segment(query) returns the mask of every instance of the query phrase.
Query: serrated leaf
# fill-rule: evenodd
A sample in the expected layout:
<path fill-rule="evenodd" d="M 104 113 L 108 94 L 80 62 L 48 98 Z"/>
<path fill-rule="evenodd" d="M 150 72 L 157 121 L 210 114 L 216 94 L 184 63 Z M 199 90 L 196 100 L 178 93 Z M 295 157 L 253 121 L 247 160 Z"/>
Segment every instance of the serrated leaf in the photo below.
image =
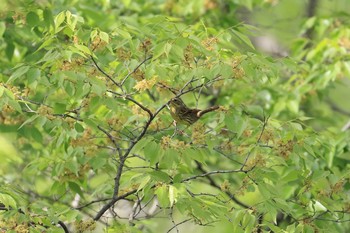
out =
<path fill-rule="evenodd" d="M 49 38 L 45 40 L 36 51 L 39 51 L 43 48 L 47 47 L 52 44 L 52 41 L 53 43 L 55 39 L 51 38 Z"/>
<path fill-rule="evenodd" d="M 248 45 L 251 49 L 255 50 L 255 48 L 251 41 L 250 41 L 249 37 L 240 32 L 236 30 L 232 30 L 233 34 L 245 44 Z"/>
<path fill-rule="evenodd" d="M 62 23 L 64 22 L 65 18 L 65 12 L 63 11 L 61 12 L 55 17 L 54 21 L 55 25 L 55 29 L 56 33 L 59 31 L 57 30 Z"/>
<path fill-rule="evenodd" d="M 162 42 L 158 44 L 154 47 L 153 52 L 153 57 L 152 59 L 154 60 L 161 56 L 165 53 L 165 48 L 167 43 L 166 42 Z"/>
<path fill-rule="evenodd" d="M 12 82 L 18 78 L 22 76 L 28 71 L 30 67 L 28 66 L 21 66 L 20 68 L 16 69 L 16 71 L 12 74 L 7 82 L 8 83 Z"/>
<path fill-rule="evenodd" d="M 41 133 L 37 128 L 33 127 L 31 128 L 30 129 L 30 134 L 32 138 L 36 141 L 40 143 L 42 143 L 43 139 L 43 137 Z"/>
<path fill-rule="evenodd" d="M 93 41 L 98 34 L 98 30 L 94 29 L 96 30 L 93 30 L 90 34 L 90 40 Z"/>
<path fill-rule="evenodd" d="M 18 129 L 18 130 L 22 128 L 24 126 L 32 122 L 38 118 L 40 116 L 38 115 L 33 115 L 33 116 L 29 118 L 24 122 L 22 124 Z"/>
<path fill-rule="evenodd" d="M 15 209 L 17 209 L 17 204 L 14 198 L 8 194 L 2 193 L 0 193 L 0 203 L 4 205 L 7 208 L 11 207 Z"/>
<path fill-rule="evenodd" d="M 142 189 L 150 182 L 151 178 L 150 176 L 145 176 L 147 177 L 144 177 L 141 181 L 137 190 L 138 193 L 141 189 Z"/>
<path fill-rule="evenodd" d="M 149 160 L 151 166 L 156 164 L 159 160 L 162 154 L 162 151 L 160 145 L 154 141 L 151 141 L 144 149 L 145 158 Z"/>
<path fill-rule="evenodd" d="M 92 54 L 89 48 L 83 45 L 77 44 L 73 45 L 80 51 L 88 55 L 92 55 Z"/>
<path fill-rule="evenodd" d="M 171 180 L 168 174 L 164 172 L 160 171 L 153 171 L 149 173 L 152 177 L 154 180 L 159 181 L 166 183 L 170 182 Z"/>
<path fill-rule="evenodd" d="M 145 137 L 143 138 L 139 141 L 138 142 L 134 147 L 132 150 L 132 153 L 137 153 L 153 140 L 153 137 Z"/>
<path fill-rule="evenodd" d="M 40 69 L 36 68 L 32 68 L 27 72 L 28 84 L 34 83 L 32 82 L 38 81 L 39 77 L 40 77 L 41 73 Z"/>
<path fill-rule="evenodd" d="M 17 111 L 21 113 L 22 113 L 22 109 L 21 106 L 17 101 L 13 100 L 8 100 L 8 104 Z"/>

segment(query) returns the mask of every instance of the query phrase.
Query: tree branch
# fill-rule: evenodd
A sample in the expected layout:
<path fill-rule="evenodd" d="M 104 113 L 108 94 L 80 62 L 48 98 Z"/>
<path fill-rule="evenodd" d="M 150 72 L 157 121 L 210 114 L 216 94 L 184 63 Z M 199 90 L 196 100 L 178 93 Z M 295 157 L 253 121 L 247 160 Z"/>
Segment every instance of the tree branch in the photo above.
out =
<path fill-rule="evenodd" d="M 264 116 L 263 120 L 263 124 L 262 129 L 259 136 L 257 142 L 256 140 L 255 146 L 258 146 L 261 140 L 263 134 L 267 125 L 269 118 Z M 241 168 L 241 170 L 246 166 L 246 162 L 247 163 L 253 149 L 253 147 L 248 153 L 243 164 Z"/>
<path fill-rule="evenodd" d="M 176 227 L 187 222 L 191 220 L 192 219 L 187 219 L 185 220 L 184 220 L 176 224 L 167 231 L 167 233 L 171 232 L 172 230 L 178 228 Z"/>
<path fill-rule="evenodd" d="M 148 112 L 150 116 L 140 133 L 135 140 L 131 141 L 130 146 L 126 149 L 125 153 L 121 157 L 120 163 L 118 167 L 117 173 L 115 177 L 115 185 L 114 190 L 113 197 L 110 202 L 104 205 L 94 218 L 94 220 L 99 220 L 106 211 L 114 205 L 117 201 L 137 192 L 137 188 L 123 195 L 118 196 L 121 174 L 122 176 L 122 171 L 124 164 L 130 153 L 136 144 L 143 138 L 152 122 L 161 111 L 168 105 L 171 100 L 169 100 L 160 107 L 153 113 L 148 109 L 141 104 L 136 101 L 133 101 L 132 98 L 125 96 L 125 98 L 131 101 L 141 107 L 144 111 Z M 175 96 L 178 97 L 203 86 L 216 81 L 220 79 L 221 75 L 219 75 L 213 79 L 182 92 L 181 92 Z M 234 170 L 229 171 L 231 172 L 225 171 L 217 171 L 211 172 L 205 175 L 203 174 L 196 177 L 190 177 L 184 180 L 184 182 L 190 180 L 206 176 L 213 174 L 238 172 L 238 171 Z M 116 95 L 123 96 L 120 94 L 112 91 L 108 91 Z M 239 172 L 245 172 L 241 169 Z M 187 85 L 189 84 L 184 84 Z"/>
<path fill-rule="evenodd" d="M 225 191 L 226 195 L 228 195 L 230 199 L 240 206 L 247 209 L 251 207 L 237 199 L 231 192 L 227 191 Z M 207 176 L 206 175 L 207 181 L 208 179 L 210 185 L 218 189 L 218 190 L 222 191 L 221 187 L 211 178 L 213 177 Z M 199 162 L 196 161 L 197 167 L 199 170 L 205 173 L 207 173 Z"/>
<path fill-rule="evenodd" d="M 205 177 L 216 174 L 221 174 L 234 173 L 241 172 L 245 173 L 248 172 L 240 169 L 236 169 L 238 170 L 219 170 L 207 172 L 202 174 L 196 175 L 183 179 L 181 182 L 185 182 L 196 179 L 201 177 Z"/>
<path fill-rule="evenodd" d="M 62 221 L 58 221 L 58 223 L 63 229 L 65 233 L 69 233 L 69 231 L 67 227 Z"/>
<path fill-rule="evenodd" d="M 120 85 L 121 86 L 123 86 L 124 83 L 130 75 L 136 72 L 141 65 L 142 65 L 147 61 L 152 58 L 152 56 L 148 56 L 150 57 L 147 57 L 137 66 L 132 70 L 134 71 L 129 72 L 122 81 Z"/>
<path fill-rule="evenodd" d="M 138 106 L 143 110 L 147 112 L 151 118 L 152 116 L 153 118 L 153 113 L 147 108 L 137 101 L 132 98 L 128 96 L 126 96 L 111 90 L 107 90 L 107 92 L 109 92 L 122 98 L 124 98 L 132 102 Z"/>
<path fill-rule="evenodd" d="M 105 134 L 106 134 L 109 139 L 111 140 L 118 152 L 119 158 L 121 158 L 122 154 L 120 147 L 116 141 L 115 140 L 113 136 L 108 132 L 100 126 L 97 126 L 97 128 Z"/>
<path fill-rule="evenodd" d="M 122 89 L 122 86 L 119 84 L 108 74 L 99 66 L 95 60 L 92 55 L 90 57 L 92 60 L 97 69 L 106 77 L 111 81 L 117 86 Z"/>

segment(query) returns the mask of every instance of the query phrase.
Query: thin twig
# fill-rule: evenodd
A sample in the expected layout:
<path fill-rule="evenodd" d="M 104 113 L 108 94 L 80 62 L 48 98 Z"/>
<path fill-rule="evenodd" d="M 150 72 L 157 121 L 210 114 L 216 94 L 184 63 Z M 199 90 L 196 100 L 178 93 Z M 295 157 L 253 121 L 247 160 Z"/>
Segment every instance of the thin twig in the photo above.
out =
<path fill-rule="evenodd" d="M 145 123 L 139 135 L 131 142 L 129 146 L 121 157 L 119 167 L 118 165 L 117 173 L 115 177 L 114 191 L 112 199 L 100 209 L 94 218 L 94 220 L 99 220 L 105 212 L 109 209 L 118 201 L 124 198 L 137 192 L 138 189 L 135 189 L 120 196 L 118 196 L 120 181 L 124 164 L 130 153 L 137 143 L 143 138 L 147 131 L 149 127 L 158 114 L 168 105 L 171 100 L 169 100 L 161 106 L 153 113 L 148 109 L 141 104 L 136 101 L 132 101 L 130 97 L 124 97 L 141 107 L 145 111 L 149 113 L 149 119 Z M 179 93 L 175 97 L 179 97 L 189 92 L 197 89 L 203 86 L 216 81 L 220 79 L 220 75 L 214 78 L 214 79 L 202 84 Z M 184 180 L 185 181 L 195 179 L 201 176 L 196 177 L 190 177 Z M 116 92 L 116 94 L 120 96 L 122 95 Z M 248 172 L 246 171 L 240 170 L 240 172 Z M 207 176 L 211 174 L 203 175 L 202 176 Z M 181 89 L 184 90 L 185 87 Z M 156 186 L 152 186 L 152 188 L 154 187 Z"/>
<path fill-rule="evenodd" d="M 90 56 L 90 57 L 92 60 L 97 69 L 106 77 L 111 81 L 117 86 L 122 89 L 122 85 L 118 84 L 112 77 L 113 76 L 111 76 L 104 71 L 97 63 L 93 57 L 94 56 Z"/>
<path fill-rule="evenodd" d="M 80 210 L 89 206 L 95 203 L 104 202 L 109 200 L 112 198 L 105 198 L 103 199 L 95 200 L 85 204 L 81 206 L 75 208 L 75 209 Z"/>
<path fill-rule="evenodd" d="M 248 205 L 242 202 L 235 197 L 231 192 L 227 191 L 224 192 L 229 196 L 229 198 L 237 204 L 244 208 L 251 208 Z M 211 176 L 206 176 L 206 178 L 209 182 L 210 185 L 218 189 L 218 190 L 222 190 L 222 188 L 215 182 Z M 206 173 L 205 169 L 201 166 L 203 165 L 198 162 L 196 162 L 197 166 L 198 169 L 204 173 Z"/>
<path fill-rule="evenodd" d="M 111 90 L 107 90 L 107 92 L 111 93 L 118 96 L 118 97 L 126 99 L 132 102 L 138 106 L 143 110 L 147 112 L 151 118 L 153 115 L 153 113 L 147 108 L 137 101 L 132 98 L 128 96 L 126 96 Z"/>
<path fill-rule="evenodd" d="M 196 179 L 201 177 L 205 177 L 210 176 L 216 174 L 222 174 L 233 173 L 242 172 L 246 173 L 247 171 L 239 169 L 235 169 L 237 170 L 218 170 L 207 172 L 202 174 L 196 175 L 183 179 L 181 182 L 185 182 Z"/>
<path fill-rule="evenodd" d="M 187 219 L 185 220 L 184 220 L 176 224 L 167 231 L 167 233 L 171 232 L 173 229 L 178 228 L 176 227 L 187 222 L 191 220 L 192 219 Z"/>
<path fill-rule="evenodd" d="M 120 158 L 122 154 L 122 153 L 120 149 L 120 147 L 116 141 L 115 140 L 113 136 L 108 132 L 100 126 L 97 126 L 97 128 L 105 134 L 106 134 L 109 139 L 111 140 L 115 147 L 115 149 L 117 149 L 119 156 Z"/>
<path fill-rule="evenodd" d="M 147 61 L 152 58 L 152 56 L 148 56 L 150 57 L 147 57 L 137 66 L 125 76 L 123 80 L 121 81 L 120 86 L 123 86 L 124 83 L 130 75 L 136 72 L 141 65 L 142 65 Z"/>
<path fill-rule="evenodd" d="M 269 118 L 264 116 L 263 120 L 263 124 L 262 129 L 259 136 L 257 142 L 256 140 L 255 146 L 259 146 L 259 144 L 261 140 L 263 134 L 267 125 Z M 241 165 L 241 170 L 243 170 L 246 165 L 246 163 L 247 163 L 250 156 L 253 150 L 253 147 L 248 153 L 242 166 Z"/>

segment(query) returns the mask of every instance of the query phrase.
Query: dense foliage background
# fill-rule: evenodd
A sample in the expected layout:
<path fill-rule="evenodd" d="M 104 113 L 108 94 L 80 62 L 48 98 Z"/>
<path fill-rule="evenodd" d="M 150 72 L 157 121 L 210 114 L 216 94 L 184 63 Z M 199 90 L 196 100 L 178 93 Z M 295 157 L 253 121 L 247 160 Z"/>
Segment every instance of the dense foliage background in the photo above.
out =
<path fill-rule="evenodd" d="M 0 6 L 0 168 L 0 232 L 213 232 L 346 232 L 350 230 L 349 157 L 350 97 L 349 93 L 350 59 L 350 8 L 347 0 L 257 0 L 131 1 L 47 0 L 37 1 L 24 0 L 20 1 L 1 1 Z M 176 131 L 167 105 L 174 96 L 181 97 L 189 107 L 202 109 L 215 105 L 221 106 L 218 110 L 207 114 L 190 127 L 179 124 Z"/>

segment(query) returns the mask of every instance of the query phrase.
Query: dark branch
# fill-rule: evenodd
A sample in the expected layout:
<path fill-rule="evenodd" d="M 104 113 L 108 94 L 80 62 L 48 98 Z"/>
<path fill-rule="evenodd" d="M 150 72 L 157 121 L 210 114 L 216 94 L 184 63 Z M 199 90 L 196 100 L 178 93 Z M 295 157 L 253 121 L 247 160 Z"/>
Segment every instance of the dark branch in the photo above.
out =
<path fill-rule="evenodd" d="M 109 92 L 120 97 L 120 98 L 124 98 L 132 102 L 138 106 L 143 110 L 147 112 L 151 118 L 153 117 L 153 113 L 147 108 L 137 101 L 132 98 L 128 96 L 126 96 L 111 90 L 107 90 L 107 92 Z"/>
<path fill-rule="evenodd" d="M 81 206 L 75 208 L 75 209 L 80 210 L 91 205 L 95 203 L 97 203 L 107 201 L 112 199 L 110 198 L 105 198 L 103 199 L 95 200 L 85 204 Z"/>
<path fill-rule="evenodd" d="M 161 111 L 169 104 L 170 100 L 169 100 L 160 107 L 153 113 L 148 109 L 141 104 L 131 98 L 112 91 L 109 92 L 125 98 L 131 101 L 141 107 L 144 111 L 148 112 L 150 116 L 143 127 L 140 133 L 135 140 L 131 141 L 130 146 L 126 149 L 125 153 L 121 157 L 116 176 L 115 177 L 115 185 L 114 189 L 113 198 L 108 203 L 104 205 L 94 218 L 94 220 L 99 220 L 105 212 L 109 209 L 119 200 L 124 198 L 137 192 L 137 188 L 125 194 L 118 196 L 120 181 L 124 164 L 130 153 L 136 144 L 143 138 L 152 122 Z M 175 98 L 197 89 L 208 84 L 219 80 L 221 76 L 219 74 L 217 77 L 204 83 L 177 94 Z M 185 181 L 195 179 L 201 176 L 200 174 L 198 177 L 191 177 L 184 180 Z M 226 171 L 222 172 L 217 172 L 216 174 L 221 173 L 230 173 Z M 239 172 L 248 172 L 241 169 Z M 208 176 L 212 174 L 202 175 L 203 176 Z M 233 170 L 230 172 L 238 172 Z M 213 171 L 209 173 L 215 174 Z"/>
<path fill-rule="evenodd" d="M 67 227 L 62 221 L 58 221 L 58 223 L 63 229 L 65 233 L 69 233 L 69 231 Z"/>
<path fill-rule="evenodd" d="M 108 74 L 99 66 L 93 57 L 94 56 L 90 56 L 94 64 L 99 71 L 107 78 L 111 81 L 117 86 L 122 89 L 122 86 L 119 84 Z"/>
<path fill-rule="evenodd" d="M 233 173 L 242 172 L 246 173 L 248 171 L 244 171 L 240 169 L 236 169 L 238 170 L 220 170 L 212 171 L 197 175 L 186 178 L 181 181 L 181 182 L 185 182 L 196 179 L 201 177 L 205 177 L 216 174 L 222 174 Z"/>
<path fill-rule="evenodd" d="M 234 202 L 242 207 L 247 209 L 251 207 L 247 205 L 236 198 L 231 192 L 227 191 L 224 192 L 229 196 L 229 198 Z M 213 187 L 217 188 L 217 189 L 222 191 L 221 187 L 211 178 L 213 177 L 207 176 L 206 175 L 206 179 L 210 182 L 208 183 Z M 199 162 L 196 162 L 197 166 L 198 169 L 203 172 L 206 173 L 206 172 L 202 166 Z"/>
<path fill-rule="evenodd" d="M 256 141 L 255 146 L 259 146 L 261 139 L 267 125 L 269 118 L 264 116 L 262 129 L 258 138 L 257 143 Z M 241 171 L 246 166 L 246 162 L 247 163 L 252 151 L 253 151 L 253 147 L 248 153 L 243 164 L 241 168 Z"/>
<path fill-rule="evenodd" d="M 176 224 L 167 231 L 167 233 L 171 232 L 172 230 L 178 228 L 176 227 L 187 222 L 191 220 L 192 219 L 187 219 L 185 220 L 184 220 Z"/>
<path fill-rule="evenodd" d="M 97 126 L 97 128 L 105 134 L 107 135 L 107 137 L 111 140 L 115 147 L 115 149 L 117 149 L 119 156 L 120 158 L 121 156 L 121 152 L 120 148 L 118 144 L 115 140 L 113 136 L 108 132 L 100 126 Z"/>
<path fill-rule="evenodd" d="M 129 76 L 137 71 L 140 66 L 142 65 L 147 61 L 152 58 L 152 56 L 148 56 L 150 57 L 145 58 L 138 66 L 134 68 L 134 70 L 128 73 L 122 81 L 120 85 L 122 86 Z"/>

